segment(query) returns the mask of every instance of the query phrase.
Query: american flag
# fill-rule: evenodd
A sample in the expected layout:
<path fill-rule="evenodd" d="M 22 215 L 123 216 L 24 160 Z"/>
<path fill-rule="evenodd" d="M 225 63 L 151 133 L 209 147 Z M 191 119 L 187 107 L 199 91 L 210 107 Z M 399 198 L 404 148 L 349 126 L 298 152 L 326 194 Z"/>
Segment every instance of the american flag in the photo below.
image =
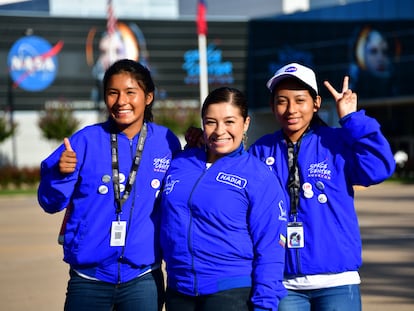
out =
<path fill-rule="evenodd" d="M 114 13 L 114 12 L 112 4 L 112 0 L 108 0 L 107 5 L 107 31 L 108 35 L 111 35 L 115 33 L 116 31 L 116 27 L 117 19 Z"/>
<path fill-rule="evenodd" d="M 205 0 L 198 0 L 197 11 L 197 19 L 196 24 L 197 22 L 197 31 L 198 35 L 206 35 L 207 33 L 207 29 L 206 14 L 207 8 Z"/>

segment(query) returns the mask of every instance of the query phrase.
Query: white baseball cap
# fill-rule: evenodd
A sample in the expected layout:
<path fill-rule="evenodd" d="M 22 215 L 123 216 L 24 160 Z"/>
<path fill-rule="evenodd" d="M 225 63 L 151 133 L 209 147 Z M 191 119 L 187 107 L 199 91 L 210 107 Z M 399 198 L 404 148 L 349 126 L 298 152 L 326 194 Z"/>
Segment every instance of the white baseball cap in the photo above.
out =
<path fill-rule="evenodd" d="M 284 79 L 289 77 L 293 77 L 301 81 L 306 85 L 310 87 L 318 94 L 318 89 L 317 85 L 316 78 L 314 71 L 309 68 L 304 66 L 297 63 L 290 63 L 277 70 L 273 77 L 268 81 L 266 85 L 268 89 L 272 92 L 277 83 L 278 83 Z"/>

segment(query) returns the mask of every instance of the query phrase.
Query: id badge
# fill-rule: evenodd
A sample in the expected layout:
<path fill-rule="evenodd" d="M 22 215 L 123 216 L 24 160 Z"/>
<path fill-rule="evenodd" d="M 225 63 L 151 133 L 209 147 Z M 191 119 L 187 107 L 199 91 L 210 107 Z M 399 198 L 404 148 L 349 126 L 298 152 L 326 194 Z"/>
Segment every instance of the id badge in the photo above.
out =
<path fill-rule="evenodd" d="M 110 246 L 125 246 L 126 228 L 126 221 L 113 221 L 112 224 L 111 229 L 111 233 Z"/>
<path fill-rule="evenodd" d="M 303 226 L 302 222 L 289 222 L 287 228 L 288 243 L 288 248 L 303 248 L 304 246 L 304 233 Z"/>

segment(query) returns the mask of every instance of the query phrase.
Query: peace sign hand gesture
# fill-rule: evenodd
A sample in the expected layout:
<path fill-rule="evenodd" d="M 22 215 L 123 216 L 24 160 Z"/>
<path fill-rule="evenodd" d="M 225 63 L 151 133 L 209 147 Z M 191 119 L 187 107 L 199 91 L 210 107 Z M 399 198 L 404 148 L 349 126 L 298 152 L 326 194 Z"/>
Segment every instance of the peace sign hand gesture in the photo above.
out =
<path fill-rule="evenodd" d="M 332 85 L 328 81 L 324 81 L 324 84 L 328 90 L 329 90 L 336 102 L 337 112 L 340 119 L 353 112 L 357 111 L 357 94 L 353 92 L 348 88 L 349 82 L 349 77 L 345 75 L 343 83 L 342 92 L 338 93 Z"/>

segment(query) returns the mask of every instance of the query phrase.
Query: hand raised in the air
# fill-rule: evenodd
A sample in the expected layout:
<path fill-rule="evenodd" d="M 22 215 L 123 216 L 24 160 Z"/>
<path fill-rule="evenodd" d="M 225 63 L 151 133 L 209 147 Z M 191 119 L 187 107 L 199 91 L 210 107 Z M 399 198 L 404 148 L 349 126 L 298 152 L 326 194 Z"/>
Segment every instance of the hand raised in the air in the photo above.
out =
<path fill-rule="evenodd" d="M 64 142 L 65 149 L 62 153 L 59 162 L 59 171 L 64 174 L 73 173 L 75 170 L 77 162 L 76 152 L 72 149 L 70 142 L 68 138 L 64 138 L 63 144 Z"/>

